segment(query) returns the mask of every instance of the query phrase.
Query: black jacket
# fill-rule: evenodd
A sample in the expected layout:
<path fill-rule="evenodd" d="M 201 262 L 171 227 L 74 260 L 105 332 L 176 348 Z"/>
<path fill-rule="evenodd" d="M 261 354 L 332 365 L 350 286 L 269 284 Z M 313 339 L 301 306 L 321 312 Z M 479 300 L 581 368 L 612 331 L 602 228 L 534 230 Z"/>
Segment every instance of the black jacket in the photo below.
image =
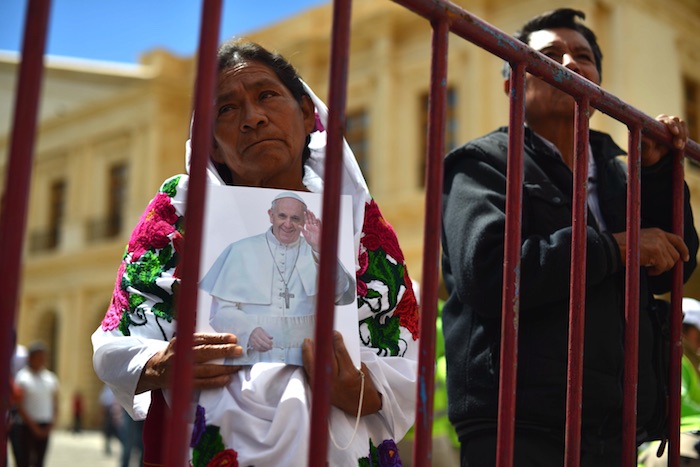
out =
<path fill-rule="evenodd" d="M 466 433 L 475 425 L 495 422 L 497 414 L 506 187 L 507 128 L 502 128 L 453 151 L 446 157 L 443 212 L 443 276 L 450 295 L 442 311 L 448 374 L 449 417 L 459 433 Z M 565 413 L 573 175 L 560 156 L 531 131 L 526 128 L 525 145 L 520 281 L 520 301 L 516 417 L 518 425 L 543 427 L 563 434 Z M 607 134 L 590 131 L 590 141 L 597 169 L 597 191 L 607 231 L 601 231 L 589 209 L 587 235 L 586 299 L 582 436 L 606 439 L 619 436 L 621 424 L 625 269 L 612 233 L 625 231 L 626 167 L 616 156 L 624 153 Z M 648 310 L 654 293 L 668 292 L 672 274 L 650 278 L 641 270 L 639 360 L 638 423 L 643 426 L 658 407 L 657 381 L 652 368 L 652 322 Z M 671 156 L 642 171 L 642 227 L 657 227 L 671 232 Z M 694 269 L 698 244 L 686 186 L 685 219 L 685 239 L 691 258 L 683 270 L 686 280 Z"/>

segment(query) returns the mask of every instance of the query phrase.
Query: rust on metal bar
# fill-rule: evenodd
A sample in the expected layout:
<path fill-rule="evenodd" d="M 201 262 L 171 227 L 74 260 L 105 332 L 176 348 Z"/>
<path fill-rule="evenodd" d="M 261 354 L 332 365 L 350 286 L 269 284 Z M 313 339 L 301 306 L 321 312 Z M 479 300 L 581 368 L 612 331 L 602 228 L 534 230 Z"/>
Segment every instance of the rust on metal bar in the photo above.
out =
<path fill-rule="evenodd" d="M 640 262 L 639 251 L 641 200 L 641 129 L 637 127 L 629 127 L 628 182 L 627 189 L 626 238 L 627 244 L 625 265 L 626 269 L 625 326 L 624 335 L 624 350 L 623 391 L 624 395 L 622 421 L 623 425 L 622 442 L 622 455 L 623 465 L 630 466 L 636 465 L 636 428 L 638 366 L 639 308 L 640 298 Z"/>
<path fill-rule="evenodd" d="M 328 418 L 330 410 L 330 398 L 333 346 L 334 281 L 337 264 L 337 257 L 340 195 L 341 183 L 343 133 L 345 125 L 345 116 L 350 35 L 351 0 L 334 0 L 329 81 L 329 112 L 327 130 L 327 142 L 322 213 L 323 227 L 321 234 L 321 250 L 319 270 L 319 294 L 317 300 L 317 317 L 315 331 L 314 379 L 312 386 L 311 426 L 309 444 L 324 455 L 318 456 L 309 455 L 308 466 L 325 467 L 328 442 Z"/>
<path fill-rule="evenodd" d="M 211 142 L 212 114 L 211 110 L 216 80 L 216 57 L 221 17 L 221 0 L 204 0 L 202 8 L 194 106 L 194 116 L 192 132 L 192 155 L 185 221 L 186 241 L 182 259 L 183 271 L 180 293 L 177 305 L 177 338 L 175 342 L 175 362 L 169 386 L 172 390 L 172 398 L 167 434 L 163 439 L 166 465 L 171 466 L 186 465 L 189 443 L 187 436 L 188 425 L 192 420 L 193 371 L 192 367 L 193 341 L 198 291 L 198 285 L 206 184 L 206 170 Z"/>
<path fill-rule="evenodd" d="M 536 51 L 517 39 L 473 15 L 457 5 L 445 0 L 391 0 L 426 18 L 433 19 L 444 17 L 449 21 L 451 32 L 510 63 L 526 61 L 528 72 L 540 78 L 544 81 L 578 98 L 587 97 L 591 106 L 629 126 L 640 126 L 643 132 L 658 141 L 671 146 L 672 136 L 669 130 L 661 123 L 579 75 Z M 685 155 L 694 159 L 700 161 L 700 143 L 689 141 L 685 149 Z"/>
<path fill-rule="evenodd" d="M 503 279 L 501 342 L 500 352 L 501 358 L 498 414 L 497 449 L 496 466 L 512 466 L 514 443 L 518 332 L 519 307 L 520 303 L 519 289 L 520 281 L 522 188 L 523 183 L 525 64 L 521 62 L 513 65 L 510 78 L 510 101 L 509 134 L 507 161 L 507 179 L 505 237 Z"/>
<path fill-rule="evenodd" d="M 438 268 L 441 236 L 441 231 L 436 227 L 441 225 L 441 209 L 435 207 L 442 205 L 442 197 L 444 138 L 447 90 L 447 61 L 449 28 L 446 21 L 433 21 L 429 110 L 425 209 L 422 281 L 420 344 L 419 348 L 417 396 L 416 405 L 415 439 L 421 441 L 414 443 L 413 458 L 414 465 L 430 465 L 432 457 L 432 432 L 435 367 L 435 335 L 438 298 L 439 272 Z"/>
<path fill-rule="evenodd" d="M 580 463 L 581 411 L 583 380 L 584 328 L 585 323 L 587 222 L 588 207 L 587 196 L 589 137 L 589 124 L 590 108 L 586 98 L 576 102 L 573 177 L 574 175 L 574 189 L 572 219 L 572 234 L 570 276 L 569 329 L 566 408 L 565 441 L 565 466 L 570 467 L 578 467 Z"/>
<path fill-rule="evenodd" d="M 683 279 L 683 263 L 678 261 L 673 270 L 671 297 L 671 319 L 670 342 L 669 373 L 668 388 L 669 394 L 668 399 L 669 415 L 667 428 L 669 433 L 669 466 L 674 467 L 680 466 L 680 410 L 681 378 L 681 361 L 683 352 L 681 338 L 682 315 Z M 684 152 L 675 150 L 673 155 L 674 159 L 673 172 L 673 202 L 672 233 L 684 237 L 684 211 L 683 207 L 685 194 L 684 185 L 684 170 L 683 166 Z"/>

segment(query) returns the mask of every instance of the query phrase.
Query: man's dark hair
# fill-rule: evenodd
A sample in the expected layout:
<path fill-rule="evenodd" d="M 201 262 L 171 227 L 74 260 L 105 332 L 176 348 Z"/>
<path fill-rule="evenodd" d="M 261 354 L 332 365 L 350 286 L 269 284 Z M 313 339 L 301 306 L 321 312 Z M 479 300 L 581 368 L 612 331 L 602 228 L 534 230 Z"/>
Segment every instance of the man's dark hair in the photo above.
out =
<path fill-rule="evenodd" d="M 600 77 L 602 78 L 602 52 L 597 42 L 596 36 L 592 30 L 576 19 L 585 20 L 585 14 L 581 11 L 569 8 L 561 8 L 555 10 L 549 11 L 539 15 L 531 19 L 518 31 L 513 36 L 529 46 L 530 35 L 534 32 L 547 29 L 562 28 L 566 28 L 574 30 L 580 33 L 588 42 L 592 50 L 594 56 L 596 67 Z M 504 69 L 504 77 L 509 75 L 510 68 L 506 62 Z"/>
<path fill-rule="evenodd" d="M 297 101 L 301 104 L 303 95 L 309 97 L 305 90 L 298 72 L 282 55 L 269 51 L 260 45 L 256 43 L 239 39 L 233 39 L 224 43 L 219 47 L 217 55 L 217 72 L 221 72 L 246 62 L 256 62 L 266 66 L 272 70 Z M 214 164 L 227 185 L 232 183 L 232 176 L 225 164 Z M 310 141 L 308 134 L 302 157 L 302 168 L 310 156 L 308 145 Z"/>

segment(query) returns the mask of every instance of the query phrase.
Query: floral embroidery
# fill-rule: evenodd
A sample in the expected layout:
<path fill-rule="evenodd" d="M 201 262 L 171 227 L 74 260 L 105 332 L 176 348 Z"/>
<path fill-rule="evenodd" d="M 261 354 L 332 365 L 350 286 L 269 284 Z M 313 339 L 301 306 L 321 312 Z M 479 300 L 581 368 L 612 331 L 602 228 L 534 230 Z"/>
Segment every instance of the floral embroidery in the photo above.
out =
<path fill-rule="evenodd" d="M 211 465 L 227 465 L 225 464 L 211 464 L 211 463 L 219 453 L 225 450 L 225 449 L 219 427 L 211 425 L 208 425 L 200 436 L 197 444 L 194 448 L 192 454 L 192 467 L 207 467 Z"/>
<path fill-rule="evenodd" d="M 393 440 L 389 439 L 384 441 L 376 448 L 370 439 L 370 450 L 369 457 L 362 458 L 358 460 L 358 466 L 363 467 L 401 467 L 402 464 L 396 444 Z"/>
<path fill-rule="evenodd" d="M 404 284 L 407 288 L 407 290 L 403 295 L 394 313 L 394 316 L 399 316 L 401 326 L 404 327 L 410 331 L 414 340 L 418 340 L 420 326 L 419 319 L 419 315 L 417 311 L 419 308 L 413 289 L 412 283 L 408 275 L 407 268 L 404 268 Z"/>
<path fill-rule="evenodd" d="M 394 230 L 383 218 L 375 202 L 366 203 L 365 219 L 359 255 L 358 286 L 358 308 L 367 307 L 374 315 L 361 321 L 361 339 L 364 344 L 381 349 L 380 354 L 401 356 L 407 347 L 405 341 L 401 339 L 399 326 L 405 327 L 411 334 L 414 340 L 418 338 L 419 330 L 419 319 L 418 306 Z"/>
<path fill-rule="evenodd" d="M 396 356 L 402 355 L 406 348 L 405 342 L 400 337 L 400 321 L 398 317 L 393 316 L 388 318 L 382 323 L 377 319 L 373 317 L 368 318 L 360 322 L 361 331 L 366 326 L 369 333 L 369 340 L 361 335 L 361 340 L 365 345 L 377 347 L 383 350 L 387 355 Z"/>
<path fill-rule="evenodd" d="M 128 248 L 132 255 L 132 260 L 137 260 L 147 251 L 154 249 L 161 249 L 170 243 L 169 235 L 176 231 L 174 225 L 178 219 L 177 214 L 169 196 L 164 193 L 158 193 L 147 208 L 136 227 L 129 243 Z"/>
<path fill-rule="evenodd" d="M 237 452 L 231 449 L 227 449 L 218 453 L 207 465 L 207 467 L 238 467 Z"/>
<path fill-rule="evenodd" d="M 178 231 L 176 231 L 172 238 L 173 247 L 175 251 L 175 256 L 180 256 L 184 250 L 184 236 Z M 173 274 L 173 278 L 177 279 L 181 279 L 181 264 L 183 263 L 178 263 Z"/>
<path fill-rule="evenodd" d="M 358 257 L 359 261 L 359 268 L 356 274 L 359 279 L 362 275 L 366 272 L 368 265 L 368 254 L 366 249 L 361 246 L 360 250 L 361 250 Z M 367 295 L 368 289 L 367 284 L 363 281 L 358 279 L 357 284 L 357 292 L 359 297 L 363 297 Z"/>
<path fill-rule="evenodd" d="M 399 245 L 395 232 L 382 216 L 375 201 L 373 200 L 365 205 L 365 219 L 364 221 L 362 242 L 368 250 L 376 250 L 380 248 L 392 257 L 397 263 L 404 264 L 404 257 Z"/>
<path fill-rule="evenodd" d="M 102 330 L 110 331 L 118 328 L 124 335 L 130 335 L 130 325 L 142 325 L 146 323 L 146 310 L 150 309 L 156 316 L 171 321 L 174 317 L 172 296 L 174 284 L 158 282 L 164 271 L 168 271 L 176 267 L 178 262 L 177 252 L 182 248 L 182 218 L 178 216 L 170 198 L 176 194 L 180 177 L 176 177 L 164 183 L 160 191 L 149 204 L 136 227 L 129 241 L 118 272 L 111 304 L 102 322 Z M 151 299 L 157 302 L 150 307 L 146 302 Z"/>
<path fill-rule="evenodd" d="M 197 405 L 191 440 L 190 447 L 195 447 L 199 442 L 206 428 L 205 421 L 205 409 L 201 405 Z"/>
<path fill-rule="evenodd" d="M 160 191 L 166 194 L 171 198 L 175 197 L 177 192 L 177 187 L 180 181 L 181 176 L 176 176 L 165 182 L 162 187 Z"/>
<path fill-rule="evenodd" d="M 124 310 L 128 309 L 129 303 L 129 295 L 121 287 L 122 278 L 125 270 L 125 265 L 122 261 L 117 273 L 117 277 L 111 302 L 106 314 L 101 324 L 103 331 L 110 331 L 116 329 L 120 324 Z"/>

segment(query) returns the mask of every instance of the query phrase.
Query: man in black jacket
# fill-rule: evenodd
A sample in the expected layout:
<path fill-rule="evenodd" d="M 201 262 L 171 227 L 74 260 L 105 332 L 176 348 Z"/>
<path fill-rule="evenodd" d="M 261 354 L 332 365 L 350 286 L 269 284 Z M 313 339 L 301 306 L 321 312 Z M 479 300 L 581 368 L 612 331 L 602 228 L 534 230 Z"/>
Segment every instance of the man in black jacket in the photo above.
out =
<path fill-rule="evenodd" d="M 519 301 L 519 331 L 517 376 L 515 466 L 563 465 L 566 386 L 572 200 L 573 196 L 574 99 L 533 76 L 526 75 L 524 173 Z M 450 296 L 443 309 L 443 327 L 447 356 L 449 415 L 460 438 L 462 466 L 486 466 L 495 464 L 505 220 L 507 128 L 502 128 L 452 151 L 446 158 L 443 215 L 443 274 Z M 619 466 L 621 453 L 622 378 L 624 337 L 626 166 L 616 157 L 624 153 L 608 135 L 591 130 L 589 158 L 584 374 L 581 444 L 581 465 Z M 669 148 L 644 140 L 642 151 L 642 200 L 640 244 L 641 283 L 639 339 L 638 434 L 641 442 L 662 406 L 652 349 L 658 326 L 653 322 L 653 295 L 670 291 L 670 271 L 678 261 L 683 261 L 686 280 L 695 267 L 698 244 L 686 187 L 684 239 L 671 233 L 671 183 L 672 159 Z M 593 32 L 577 20 L 585 15 L 572 9 L 559 9 L 532 19 L 515 37 L 596 84 L 600 84 L 602 55 Z M 684 121 L 663 115 L 658 117 L 674 135 L 674 147 L 681 149 L 688 137 Z"/>

